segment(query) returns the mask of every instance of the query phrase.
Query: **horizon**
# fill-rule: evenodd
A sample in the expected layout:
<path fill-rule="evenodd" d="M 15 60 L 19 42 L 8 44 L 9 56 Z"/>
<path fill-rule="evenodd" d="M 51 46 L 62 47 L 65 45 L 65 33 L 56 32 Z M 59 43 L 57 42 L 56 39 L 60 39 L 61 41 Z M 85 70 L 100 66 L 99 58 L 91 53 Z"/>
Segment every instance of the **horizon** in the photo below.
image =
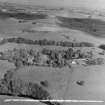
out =
<path fill-rule="evenodd" d="M 71 7 L 72 9 L 72 7 L 77 8 L 84 8 L 91 9 L 100 10 L 105 9 L 105 0 L 77 0 L 79 1 L 75 0 L 0 0 L 0 2 L 16 3 L 21 4 L 26 4 L 27 6 L 27 4 L 31 5 L 35 5 L 48 6 L 62 7 L 66 8 L 64 7 L 69 8 Z"/>

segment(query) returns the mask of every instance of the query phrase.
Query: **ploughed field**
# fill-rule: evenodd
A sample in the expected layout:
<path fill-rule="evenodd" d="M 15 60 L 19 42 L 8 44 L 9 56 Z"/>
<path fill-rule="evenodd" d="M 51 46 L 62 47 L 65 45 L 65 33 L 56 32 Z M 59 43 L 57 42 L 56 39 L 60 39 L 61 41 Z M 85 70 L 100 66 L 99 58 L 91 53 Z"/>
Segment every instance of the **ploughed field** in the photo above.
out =
<path fill-rule="evenodd" d="M 25 9 L 19 10 L 15 7 L 7 6 L 4 10 L 5 5 L 1 6 L 0 13 L 0 104 L 6 105 L 12 103 L 6 103 L 3 101 L 7 98 L 17 98 L 21 99 L 25 98 L 34 99 L 62 99 L 95 100 L 104 100 L 105 94 L 105 70 L 104 72 L 105 64 L 105 48 L 104 41 L 97 37 L 104 37 L 104 32 L 105 22 L 101 20 L 97 19 L 89 18 L 75 18 L 60 16 L 56 16 L 63 10 L 49 9 L 48 12 L 46 8 L 43 8 L 43 12 L 41 7 L 36 9 L 30 9 L 25 7 Z M 62 105 L 66 104 L 77 105 L 84 105 L 84 103 L 70 103 L 50 102 L 41 102 L 37 104 L 56 105 Z M 85 103 L 87 105 L 98 105 L 100 104 L 94 103 Z M 16 102 L 15 104 L 13 101 L 12 105 L 19 104 L 24 104 Z M 30 105 L 34 103 L 25 103 Z M 101 104 L 104 105 L 104 103 Z"/>

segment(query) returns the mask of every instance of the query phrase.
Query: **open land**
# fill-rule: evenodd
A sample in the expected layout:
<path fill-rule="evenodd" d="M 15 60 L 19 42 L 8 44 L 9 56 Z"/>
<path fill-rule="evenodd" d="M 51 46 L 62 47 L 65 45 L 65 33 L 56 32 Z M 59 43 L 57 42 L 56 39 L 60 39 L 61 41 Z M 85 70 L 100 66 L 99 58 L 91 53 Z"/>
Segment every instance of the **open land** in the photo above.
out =
<path fill-rule="evenodd" d="M 105 20 L 104 13 L 96 13 L 96 10 L 92 16 L 90 15 L 94 11 L 84 11 L 82 10 L 78 11 L 72 9 L 56 8 L 50 8 L 38 6 L 32 6 L 20 5 L 9 3 L 0 3 L 0 105 L 19 105 L 17 104 L 23 105 L 23 103 L 14 102 L 10 103 L 5 103 L 4 100 L 8 98 L 16 98 L 20 99 L 24 98 L 35 99 L 62 99 L 66 100 L 70 99 L 83 100 L 105 100 L 105 69 L 104 71 L 105 65 Z M 39 102 L 38 105 L 85 105 L 99 105 L 99 103 L 73 103 L 67 104 L 69 103 L 51 102 Z M 37 105 L 37 103 L 24 103 L 27 105 Z M 105 103 L 101 103 L 100 105 L 104 105 Z"/>

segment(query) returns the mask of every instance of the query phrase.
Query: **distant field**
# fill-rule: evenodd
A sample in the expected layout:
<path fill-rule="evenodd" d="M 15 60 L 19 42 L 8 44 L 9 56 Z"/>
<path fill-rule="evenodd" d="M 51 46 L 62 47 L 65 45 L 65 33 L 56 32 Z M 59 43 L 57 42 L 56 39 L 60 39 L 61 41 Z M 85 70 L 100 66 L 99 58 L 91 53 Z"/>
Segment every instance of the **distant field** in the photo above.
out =
<path fill-rule="evenodd" d="M 19 19 L 28 20 L 39 19 L 43 19 L 47 18 L 47 15 L 45 14 L 37 14 L 25 13 L 19 12 L 21 13 L 17 12 L 17 13 L 12 12 L 14 13 L 10 12 L 4 12 L 0 11 L 0 18 L 14 18 Z"/>
<path fill-rule="evenodd" d="M 68 28 L 82 31 L 97 37 L 105 37 L 105 22 L 97 19 L 83 18 L 72 18 L 62 17 L 58 16 L 60 17 L 56 17 L 62 22 L 57 24 L 59 24 L 59 26 Z"/>

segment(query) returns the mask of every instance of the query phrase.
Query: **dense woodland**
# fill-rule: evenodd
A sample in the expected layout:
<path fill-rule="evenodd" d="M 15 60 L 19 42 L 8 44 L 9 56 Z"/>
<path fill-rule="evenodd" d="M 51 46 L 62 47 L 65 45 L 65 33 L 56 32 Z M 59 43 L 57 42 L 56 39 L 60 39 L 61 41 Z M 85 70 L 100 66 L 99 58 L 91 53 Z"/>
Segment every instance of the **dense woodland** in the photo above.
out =
<path fill-rule="evenodd" d="M 34 49 L 18 49 L 14 48 L 13 50 L 9 50 L 4 52 L 0 52 L 0 60 L 8 60 L 10 62 L 14 63 L 16 67 L 27 66 L 35 65 L 38 66 L 43 66 L 58 67 L 60 68 L 71 65 L 72 61 L 75 59 L 82 59 L 80 60 L 84 59 L 87 61 L 83 61 L 87 64 L 90 65 L 102 64 L 104 63 L 104 59 L 102 58 L 96 58 L 94 59 L 93 57 L 94 55 L 92 51 L 89 51 L 85 52 L 85 53 L 78 49 L 78 50 L 73 49 L 75 48 L 67 48 L 66 50 L 50 49 L 46 48 L 42 48 L 42 49 L 38 51 L 37 49 L 37 51 Z"/>

